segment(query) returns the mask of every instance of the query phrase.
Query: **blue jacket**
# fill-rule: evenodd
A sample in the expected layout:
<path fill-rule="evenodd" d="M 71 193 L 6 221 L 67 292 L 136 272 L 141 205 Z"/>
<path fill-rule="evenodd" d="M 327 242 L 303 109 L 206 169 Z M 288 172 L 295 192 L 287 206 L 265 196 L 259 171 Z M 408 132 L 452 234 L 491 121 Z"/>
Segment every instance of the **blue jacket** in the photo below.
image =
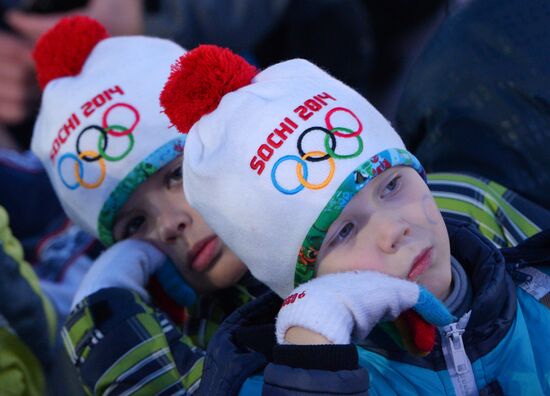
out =
<path fill-rule="evenodd" d="M 275 346 L 273 321 L 282 301 L 273 294 L 268 294 L 245 306 L 227 319 L 209 346 L 199 394 L 211 395 L 260 394 L 262 387 L 264 394 L 279 395 L 341 394 L 350 395 L 418 395 L 423 394 L 446 395 L 464 394 L 499 395 L 550 395 L 550 310 L 521 288 L 529 278 L 521 269 L 532 263 L 550 264 L 550 234 L 542 233 L 513 248 L 499 250 L 478 232 L 472 224 L 446 218 L 451 244 L 451 252 L 463 266 L 471 281 L 474 299 L 470 315 L 445 332 L 441 329 L 433 352 L 424 359 L 410 355 L 398 347 L 381 332 L 373 332 L 365 345 L 356 347 L 348 345 L 310 346 Z"/>

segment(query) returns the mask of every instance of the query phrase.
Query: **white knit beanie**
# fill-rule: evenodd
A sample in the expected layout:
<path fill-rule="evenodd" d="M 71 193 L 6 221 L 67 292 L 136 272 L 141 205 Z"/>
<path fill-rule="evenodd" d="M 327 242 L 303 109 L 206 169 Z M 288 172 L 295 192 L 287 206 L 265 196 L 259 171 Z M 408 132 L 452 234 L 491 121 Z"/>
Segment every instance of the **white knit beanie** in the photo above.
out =
<path fill-rule="evenodd" d="M 243 59 L 227 50 L 212 46 L 201 46 L 179 59 L 161 95 L 161 103 L 167 115 L 180 131 L 189 132 L 184 151 L 184 192 L 191 205 L 197 209 L 213 229 L 250 269 L 253 275 L 283 297 L 287 296 L 297 285 L 313 278 L 316 256 L 328 229 L 354 195 L 371 179 L 390 167 L 400 165 L 412 166 L 423 175 L 422 166 L 405 148 L 399 136 L 381 114 L 356 92 L 308 61 L 297 59 L 280 63 L 258 72 Z"/>
<path fill-rule="evenodd" d="M 103 27 L 94 20 L 84 17 L 70 17 L 62 20 L 38 41 L 34 54 L 39 82 L 43 90 L 41 108 L 35 125 L 31 147 L 45 167 L 56 192 L 68 216 L 87 231 L 98 238 L 107 246 L 113 243 L 112 229 L 115 216 L 136 188 L 154 173 L 183 152 L 184 137 L 175 130 L 161 110 L 158 98 L 173 62 L 185 53 L 184 49 L 170 41 L 140 36 L 109 38 Z"/>

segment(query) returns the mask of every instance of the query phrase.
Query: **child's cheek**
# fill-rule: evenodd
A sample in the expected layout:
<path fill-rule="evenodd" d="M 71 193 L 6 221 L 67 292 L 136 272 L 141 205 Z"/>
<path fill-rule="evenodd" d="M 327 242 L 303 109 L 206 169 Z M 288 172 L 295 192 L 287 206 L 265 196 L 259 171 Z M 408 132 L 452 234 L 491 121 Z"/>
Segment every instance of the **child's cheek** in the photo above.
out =
<path fill-rule="evenodd" d="M 353 264 L 348 266 L 347 270 L 370 271 L 374 271 L 384 273 L 388 275 L 399 277 L 400 275 L 399 271 L 388 263 L 383 256 L 379 255 L 375 250 L 372 249 L 368 250 L 363 250 L 353 255 L 348 261 Z M 341 263 L 341 260 L 338 261 Z"/>
<path fill-rule="evenodd" d="M 436 205 L 434 200 L 431 194 L 428 193 L 423 196 L 422 201 L 422 207 L 423 213 L 427 221 L 431 224 L 436 225 L 440 222 L 441 216 L 440 212 Z"/>

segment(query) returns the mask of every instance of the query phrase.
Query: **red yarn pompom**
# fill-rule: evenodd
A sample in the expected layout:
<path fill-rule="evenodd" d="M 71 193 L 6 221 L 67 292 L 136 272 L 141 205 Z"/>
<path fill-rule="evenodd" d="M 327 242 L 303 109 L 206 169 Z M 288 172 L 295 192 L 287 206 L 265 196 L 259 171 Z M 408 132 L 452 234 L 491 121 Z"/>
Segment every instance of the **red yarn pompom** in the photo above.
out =
<path fill-rule="evenodd" d="M 160 101 L 164 111 L 172 123 L 182 133 L 187 133 L 200 118 L 216 109 L 222 98 L 226 94 L 249 84 L 258 71 L 255 67 L 246 62 L 243 58 L 226 49 L 212 45 L 202 45 L 182 56 L 174 65 L 169 78 L 165 85 L 160 97 Z"/>
<path fill-rule="evenodd" d="M 79 74 L 85 62 L 93 48 L 102 40 L 108 37 L 108 34 L 103 26 L 98 22 L 88 17 L 82 16 L 74 16 L 61 19 L 58 23 L 44 34 L 39 39 L 33 52 L 33 57 L 35 61 L 37 77 L 39 84 L 42 90 L 52 80 L 60 77 L 73 76 Z"/>

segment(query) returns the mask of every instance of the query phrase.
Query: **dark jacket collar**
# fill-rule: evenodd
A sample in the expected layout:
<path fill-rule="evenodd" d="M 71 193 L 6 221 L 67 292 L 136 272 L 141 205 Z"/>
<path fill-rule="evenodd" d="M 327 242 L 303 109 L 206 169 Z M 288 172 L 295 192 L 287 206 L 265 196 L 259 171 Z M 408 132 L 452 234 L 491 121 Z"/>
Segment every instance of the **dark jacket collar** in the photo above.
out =
<path fill-rule="evenodd" d="M 233 312 L 222 324 L 208 346 L 198 395 L 231 395 L 238 394 L 241 387 L 245 380 L 256 372 L 261 371 L 271 359 L 272 349 L 275 344 L 275 332 L 274 321 L 283 301 L 274 293 L 269 291 Z"/>
<path fill-rule="evenodd" d="M 498 249 L 487 239 L 478 232 L 473 224 L 453 220 L 446 221 L 451 243 L 451 251 L 464 268 L 471 282 L 474 294 L 471 317 L 463 337 L 465 344 L 472 345 L 471 349 L 480 351 L 481 356 L 493 348 L 507 332 L 515 317 L 516 309 L 516 297 L 515 286 L 511 276 L 507 273 L 505 259 Z"/>

